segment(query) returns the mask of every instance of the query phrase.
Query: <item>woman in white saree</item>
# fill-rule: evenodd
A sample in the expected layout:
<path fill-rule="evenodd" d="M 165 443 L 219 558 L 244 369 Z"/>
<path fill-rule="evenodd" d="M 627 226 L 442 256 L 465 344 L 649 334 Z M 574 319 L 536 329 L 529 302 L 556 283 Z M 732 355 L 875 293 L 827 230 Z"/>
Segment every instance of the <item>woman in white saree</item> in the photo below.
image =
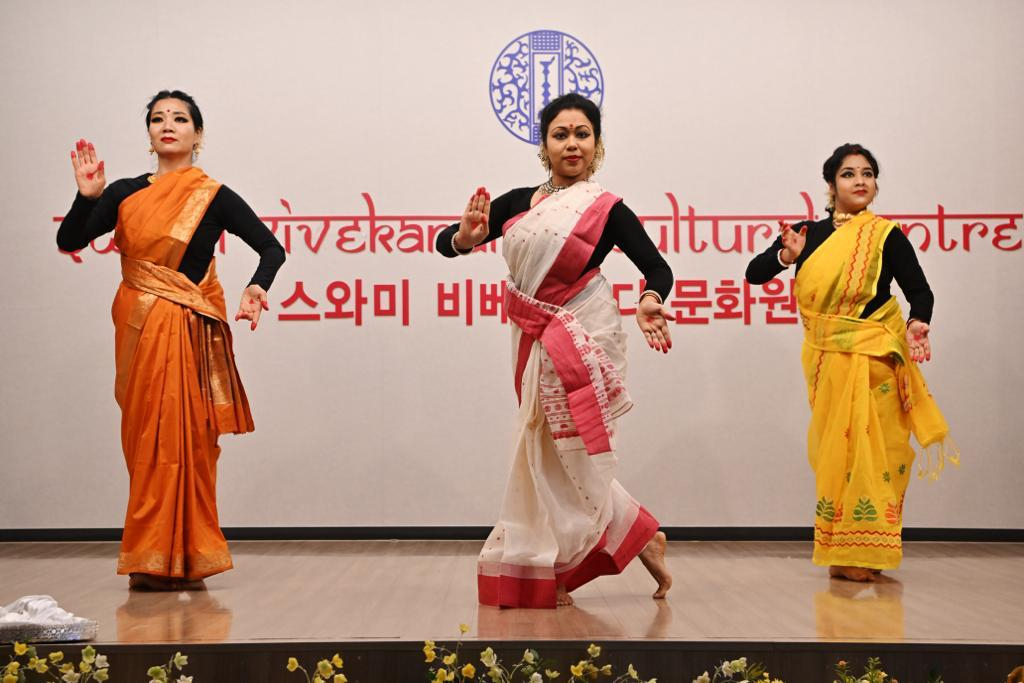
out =
<path fill-rule="evenodd" d="M 655 519 L 615 481 L 614 420 L 633 405 L 624 386 L 625 342 L 618 302 L 598 267 L 613 247 L 618 247 L 639 267 L 647 283 L 637 306 L 637 320 L 650 348 L 666 353 L 672 346 L 662 302 L 672 288 L 673 274 L 631 210 L 590 178 L 604 155 L 598 106 L 580 95 L 570 94 L 551 101 L 541 114 L 542 145 L 539 156 L 552 175 L 544 186 L 515 189 L 493 200 L 483 187 L 472 195 L 461 221 L 438 235 L 438 251 L 449 257 L 470 253 L 477 245 L 503 236 L 503 252 L 509 268 L 505 305 L 512 326 L 515 387 L 519 398 L 519 433 L 500 518 L 485 544 L 478 562 L 478 591 L 481 604 L 505 607 L 551 607 L 574 604 L 568 593 L 600 575 L 619 573 L 637 555 L 658 583 L 654 598 L 663 598 L 672 584 L 664 559 L 666 540 Z"/>

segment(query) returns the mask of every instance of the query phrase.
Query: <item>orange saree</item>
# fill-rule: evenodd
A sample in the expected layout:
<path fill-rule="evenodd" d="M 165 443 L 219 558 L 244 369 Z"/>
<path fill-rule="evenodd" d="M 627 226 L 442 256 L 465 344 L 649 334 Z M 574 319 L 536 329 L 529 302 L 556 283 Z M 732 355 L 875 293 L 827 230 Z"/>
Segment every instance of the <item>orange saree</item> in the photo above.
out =
<path fill-rule="evenodd" d="M 223 292 L 216 275 L 214 260 L 198 286 L 177 270 L 191 238 L 220 185 L 196 167 L 165 175 L 121 202 L 114 238 L 121 254 L 123 278 L 111 307 L 115 330 L 116 375 L 115 396 L 122 411 L 122 445 L 131 482 L 117 573 L 143 573 L 194 581 L 232 568 L 226 539 L 220 529 L 216 504 L 216 471 L 219 434 L 252 432 L 254 422 L 235 366 Z"/>

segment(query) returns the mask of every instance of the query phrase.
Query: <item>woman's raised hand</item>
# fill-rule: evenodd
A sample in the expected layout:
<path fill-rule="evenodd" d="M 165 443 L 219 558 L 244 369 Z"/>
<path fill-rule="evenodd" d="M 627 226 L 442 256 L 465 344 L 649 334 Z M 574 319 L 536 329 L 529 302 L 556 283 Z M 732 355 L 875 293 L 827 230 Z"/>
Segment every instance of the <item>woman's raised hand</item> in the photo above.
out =
<path fill-rule="evenodd" d="M 907 327 L 906 338 L 909 347 L 911 359 L 918 363 L 931 360 L 931 353 L 930 342 L 928 338 L 929 330 L 930 329 L 928 324 L 918 320 L 911 320 Z"/>
<path fill-rule="evenodd" d="M 489 233 L 490 196 L 484 187 L 479 187 L 471 197 L 461 218 L 459 229 L 454 241 L 458 249 L 467 250 L 472 248 L 484 241 Z"/>
<path fill-rule="evenodd" d="M 71 151 L 71 159 L 79 191 L 85 198 L 96 199 L 100 197 L 106 184 L 104 166 L 104 161 L 98 160 L 94 145 L 83 138 L 76 142 L 76 149 Z"/>
<path fill-rule="evenodd" d="M 782 257 L 785 262 L 790 264 L 795 263 L 797 259 L 802 252 L 806 241 L 807 226 L 802 227 L 799 232 L 793 230 L 791 226 L 784 221 L 780 220 L 780 237 L 783 247 L 783 253 Z"/>
<path fill-rule="evenodd" d="M 666 353 L 670 350 L 672 345 L 670 333 L 668 327 L 668 320 L 673 318 L 672 314 L 664 309 L 663 305 L 653 296 L 644 296 L 640 301 L 637 307 L 636 318 L 639 326 L 650 348 Z"/>
<path fill-rule="evenodd" d="M 250 329 L 254 331 L 257 327 L 258 322 L 262 311 L 269 310 L 268 296 L 266 291 L 257 284 L 251 284 L 243 291 L 238 311 L 235 317 L 235 321 L 243 319 L 251 321 Z"/>

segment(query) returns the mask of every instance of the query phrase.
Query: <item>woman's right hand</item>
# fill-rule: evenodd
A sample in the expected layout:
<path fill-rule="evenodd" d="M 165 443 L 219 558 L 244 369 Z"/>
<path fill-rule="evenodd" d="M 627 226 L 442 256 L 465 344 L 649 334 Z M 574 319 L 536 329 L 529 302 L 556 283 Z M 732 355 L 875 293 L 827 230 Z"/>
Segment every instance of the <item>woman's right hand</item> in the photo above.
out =
<path fill-rule="evenodd" d="M 455 238 L 455 243 L 460 249 L 465 250 L 473 248 L 485 240 L 489 233 L 490 196 L 484 187 L 479 187 L 471 197 L 462 216 L 458 232 Z"/>
<path fill-rule="evenodd" d="M 780 238 L 783 246 L 782 255 L 782 260 L 789 264 L 795 263 L 797 259 L 802 252 L 806 241 L 807 226 L 802 227 L 799 232 L 793 230 L 791 226 L 784 221 L 780 220 Z"/>
<path fill-rule="evenodd" d="M 76 150 L 71 151 L 71 159 L 79 192 L 85 197 L 92 199 L 100 198 L 106 184 L 104 166 L 104 161 L 98 161 L 94 145 L 83 138 L 76 142 Z"/>

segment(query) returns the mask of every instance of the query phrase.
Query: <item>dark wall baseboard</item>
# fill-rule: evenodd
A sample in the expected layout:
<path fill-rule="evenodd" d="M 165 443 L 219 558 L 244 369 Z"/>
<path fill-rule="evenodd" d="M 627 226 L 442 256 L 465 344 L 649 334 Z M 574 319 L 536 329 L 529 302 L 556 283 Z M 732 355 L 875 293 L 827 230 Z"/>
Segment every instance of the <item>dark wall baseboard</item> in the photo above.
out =
<path fill-rule="evenodd" d="M 227 527 L 223 529 L 228 540 L 465 540 L 483 541 L 487 536 L 491 527 L 476 526 L 336 527 L 332 526 L 311 527 Z M 809 527 L 752 527 L 726 526 L 722 527 L 662 527 L 670 541 L 811 541 L 813 530 Z M 120 541 L 121 528 L 37 528 L 33 529 L 0 529 L 0 542 L 53 542 Z M 1024 542 L 1024 529 L 942 528 L 905 528 L 902 535 L 905 541 L 975 542 Z"/>

